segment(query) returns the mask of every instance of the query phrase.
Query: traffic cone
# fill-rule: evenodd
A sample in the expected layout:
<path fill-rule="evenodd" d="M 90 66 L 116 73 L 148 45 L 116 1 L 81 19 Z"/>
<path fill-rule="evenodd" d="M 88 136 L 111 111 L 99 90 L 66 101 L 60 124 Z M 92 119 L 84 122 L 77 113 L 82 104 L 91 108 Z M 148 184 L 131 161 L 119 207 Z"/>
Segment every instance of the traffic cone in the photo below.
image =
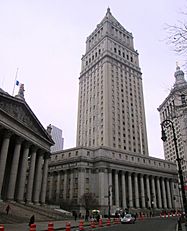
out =
<path fill-rule="evenodd" d="M 91 228 L 96 228 L 94 220 L 92 220 L 91 223 Z"/>
<path fill-rule="evenodd" d="M 0 231 L 4 231 L 4 225 L 2 223 L 0 226 Z"/>
<path fill-rule="evenodd" d="M 102 220 L 103 219 L 99 219 L 99 227 L 103 227 Z"/>
<path fill-rule="evenodd" d="M 69 222 L 67 222 L 66 225 L 66 231 L 71 231 L 71 226 Z"/>
<path fill-rule="evenodd" d="M 36 224 L 31 224 L 30 227 L 29 231 L 36 231 Z"/>
<path fill-rule="evenodd" d="M 49 222 L 48 225 L 48 231 L 54 231 L 54 224 L 51 222 Z"/>
<path fill-rule="evenodd" d="M 80 220 L 79 226 L 79 230 L 84 230 L 84 225 L 83 220 Z"/>
<path fill-rule="evenodd" d="M 111 224 L 110 218 L 108 218 L 107 221 L 107 226 L 110 226 Z"/>

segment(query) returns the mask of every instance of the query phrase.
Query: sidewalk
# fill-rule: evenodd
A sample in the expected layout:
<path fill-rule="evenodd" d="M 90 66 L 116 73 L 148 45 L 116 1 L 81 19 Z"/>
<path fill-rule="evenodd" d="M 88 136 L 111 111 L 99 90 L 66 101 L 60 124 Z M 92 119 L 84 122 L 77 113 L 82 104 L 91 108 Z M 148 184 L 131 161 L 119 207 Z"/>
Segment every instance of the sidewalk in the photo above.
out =
<path fill-rule="evenodd" d="M 15 224 L 4 224 L 5 230 L 6 231 L 25 231 L 29 230 L 29 228 L 28 223 L 19 223 Z M 76 221 L 72 220 L 64 220 L 62 221 L 52 221 L 54 224 L 54 229 L 57 230 L 62 230 L 66 228 L 66 223 L 69 222 L 70 222 L 72 228 L 73 226 L 75 227 L 79 225 L 79 220 Z M 50 222 L 36 222 L 36 230 L 39 231 L 47 231 L 48 229 L 48 223 Z"/>

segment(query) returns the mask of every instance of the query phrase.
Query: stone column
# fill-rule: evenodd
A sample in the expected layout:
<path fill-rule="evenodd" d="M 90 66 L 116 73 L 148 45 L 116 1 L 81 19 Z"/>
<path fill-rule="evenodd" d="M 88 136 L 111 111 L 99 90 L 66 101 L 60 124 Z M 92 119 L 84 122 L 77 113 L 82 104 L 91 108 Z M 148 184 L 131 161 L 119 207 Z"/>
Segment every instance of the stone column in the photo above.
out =
<path fill-rule="evenodd" d="M 36 166 L 36 168 L 34 182 L 34 188 L 33 197 L 33 201 L 35 204 L 39 204 L 39 198 L 41 190 L 42 176 L 42 172 L 43 158 L 43 154 L 40 153 L 38 156 Z"/>
<path fill-rule="evenodd" d="M 166 191 L 164 178 L 161 178 L 162 190 L 162 195 L 164 207 L 166 210 L 167 206 L 166 195 Z"/>
<path fill-rule="evenodd" d="M 27 203 L 31 203 L 32 196 L 33 190 L 34 175 L 35 171 L 36 154 L 37 149 L 36 147 L 32 147 L 31 153 L 31 157 L 30 161 L 29 170 L 28 181 L 27 185 L 26 200 Z"/>
<path fill-rule="evenodd" d="M 167 193 L 168 204 L 168 208 L 171 209 L 172 208 L 171 195 L 170 186 L 168 178 L 166 181 Z"/>
<path fill-rule="evenodd" d="M 73 198 L 73 189 L 74 189 L 73 185 L 74 181 L 73 183 L 74 178 L 74 174 L 73 169 L 71 169 L 70 180 L 70 200 L 74 199 Z"/>
<path fill-rule="evenodd" d="M 18 171 L 19 160 L 20 156 L 21 146 L 23 139 L 19 137 L 17 137 L 15 142 L 15 146 L 13 156 L 11 167 L 10 174 L 10 176 L 8 184 L 7 198 L 8 200 L 12 200 L 13 202 L 14 198 L 16 182 Z"/>
<path fill-rule="evenodd" d="M 160 185 L 160 180 L 158 176 L 156 180 L 157 184 L 157 191 L 158 201 L 157 205 L 158 203 L 158 208 L 162 208 L 161 194 Z"/>
<path fill-rule="evenodd" d="M 104 195 L 105 197 L 104 192 L 104 169 L 99 169 L 99 200 L 100 204 L 99 202 L 100 205 L 104 205 Z"/>
<path fill-rule="evenodd" d="M 60 199 L 59 195 L 60 197 L 60 172 L 57 172 L 57 176 L 56 187 L 56 202 L 59 202 L 59 197 Z"/>
<path fill-rule="evenodd" d="M 150 176 L 146 175 L 146 188 L 147 196 L 146 201 L 147 199 L 147 205 L 149 209 L 151 206 L 151 202 L 150 204 L 151 199 L 150 192 L 150 188 L 149 177 Z"/>
<path fill-rule="evenodd" d="M 6 163 L 8 152 L 9 145 L 11 134 L 12 136 L 12 133 L 8 131 L 5 131 L 4 137 L 2 143 L 0 154 L 0 201 L 2 197 L 1 191 L 2 191 L 3 182 L 5 171 Z"/>
<path fill-rule="evenodd" d="M 26 174 L 28 166 L 28 161 L 29 149 L 29 145 L 30 147 L 29 143 L 25 143 L 24 146 L 23 154 L 20 168 L 20 177 L 18 185 L 18 191 L 17 198 L 16 198 L 18 202 L 24 202 L 24 195 L 26 179 Z"/>
<path fill-rule="evenodd" d="M 177 201 L 178 195 L 179 197 L 178 190 L 177 192 L 174 186 L 174 182 L 172 180 L 170 183 L 171 190 L 172 204 L 174 209 L 177 209 L 177 203 L 178 205 Z"/>
<path fill-rule="evenodd" d="M 126 187 L 125 176 L 125 172 L 122 172 L 122 205 L 123 209 L 127 208 L 127 205 L 126 196 L 127 198 L 126 193 Z"/>
<path fill-rule="evenodd" d="M 67 171 L 64 171 L 64 181 L 63 190 L 64 188 L 63 193 L 63 199 L 66 200 L 67 194 Z M 80 199 L 80 194 L 79 197 Z"/>
<path fill-rule="evenodd" d="M 139 208 L 140 207 L 139 200 L 139 195 L 138 180 L 136 172 L 134 175 L 134 180 L 135 194 L 135 204 L 136 208 Z"/>
<path fill-rule="evenodd" d="M 112 195 L 112 193 L 114 189 L 113 190 L 112 180 L 112 170 L 110 169 L 108 169 L 108 188 L 110 191 L 110 206 L 114 205 L 113 204 Z M 112 187 L 110 187 L 111 185 Z"/>
<path fill-rule="evenodd" d="M 119 171 L 115 170 L 115 204 L 118 208 L 119 206 L 119 191 L 118 176 L 118 172 Z"/>
<path fill-rule="evenodd" d="M 46 153 L 44 159 L 43 175 L 42 183 L 41 192 L 41 203 L 44 204 L 45 204 L 46 195 L 47 187 L 48 171 L 48 165 L 50 154 L 51 153 Z"/>
<path fill-rule="evenodd" d="M 128 186 L 129 200 L 129 208 L 132 208 L 133 207 L 133 203 L 132 190 L 132 178 L 130 177 L 132 177 L 130 172 L 128 172 Z"/>
<path fill-rule="evenodd" d="M 152 175 L 151 179 L 152 191 L 152 196 L 153 208 L 156 208 L 157 207 L 156 200 L 155 186 L 155 179 Z"/>
<path fill-rule="evenodd" d="M 145 208 L 145 196 L 144 183 L 143 175 L 141 173 L 140 178 L 141 192 L 141 198 L 142 204 L 142 208 Z"/>
<path fill-rule="evenodd" d="M 53 184 L 54 180 L 54 175 L 53 174 L 55 173 L 51 172 L 49 178 L 50 179 L 49 184 L 49 199 L 51 202 L 52 198 Z"/>

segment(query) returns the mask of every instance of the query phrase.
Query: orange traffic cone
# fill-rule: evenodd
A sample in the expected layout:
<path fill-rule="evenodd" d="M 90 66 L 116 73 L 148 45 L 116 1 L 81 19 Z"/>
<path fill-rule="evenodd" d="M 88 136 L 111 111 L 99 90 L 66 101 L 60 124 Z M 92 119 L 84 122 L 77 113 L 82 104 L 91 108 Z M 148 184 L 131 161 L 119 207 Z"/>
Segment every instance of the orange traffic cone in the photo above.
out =
<path fill-rule="evenodd" d="M 102 220 L 103 219 L 99 219 L 99 227 L 103 227 Z"/>
<path fill-rule="evenodd" d="M 2 224 L 0 224 L 0 231 L 4 231 L 4 225 Z"/>
<path fill-rule="evenodd" d="M 49 222 L 48 225 L 48 231 L 54 231 L 54 224 L 51 222 Z"/>
<path fill-rule="evenodd" d="M 91 223 L 91 228 L 96 228 L 94 220 L 92 220 Z"/>
<path fill-rule="evenodd" d="M 80 220 L 79 226 L 79 230 L 84 230 L 84 225 L 83 220 Z"/>
<path fill-rule="evenodd" d="M 107 226 L 110 226 L 111 224 L 110 218 L 108 218 L 107 221 Z"/>
<path fill-rule="evenodd" d="M 71 226 L 69 222 L 67 222 L 66 225 L 66 231 L 71 231 Z"/>
<path fill-rule="evenodd" d="M 31 224 L 30 227 L 29 231 L 36 231 L 36 224 Z"/>

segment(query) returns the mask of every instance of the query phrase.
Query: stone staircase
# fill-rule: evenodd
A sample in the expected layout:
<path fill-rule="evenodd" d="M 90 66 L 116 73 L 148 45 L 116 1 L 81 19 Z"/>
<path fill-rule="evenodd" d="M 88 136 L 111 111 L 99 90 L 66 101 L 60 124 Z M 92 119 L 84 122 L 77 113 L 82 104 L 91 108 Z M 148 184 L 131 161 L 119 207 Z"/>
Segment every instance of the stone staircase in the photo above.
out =
<path fill-rule="evenodd" d="M 42 206 L 36 205 L 28 205 L 17 203 L 10 203 L 0 202 L 0 223 L 4 223 L 2 224 L 9 223 L 29 223 L 30 218 L 33 214 L 35 217 L 35 221 L 42 221 L 59 220 L 63 220 L 70 219 L 73 217 L 69 215 L 66 215 L 60 212 L 50 208 Z M 9 203 L 10 207 L 10 210 L 8 216 L 6 213 L 6 208 Z"/>

